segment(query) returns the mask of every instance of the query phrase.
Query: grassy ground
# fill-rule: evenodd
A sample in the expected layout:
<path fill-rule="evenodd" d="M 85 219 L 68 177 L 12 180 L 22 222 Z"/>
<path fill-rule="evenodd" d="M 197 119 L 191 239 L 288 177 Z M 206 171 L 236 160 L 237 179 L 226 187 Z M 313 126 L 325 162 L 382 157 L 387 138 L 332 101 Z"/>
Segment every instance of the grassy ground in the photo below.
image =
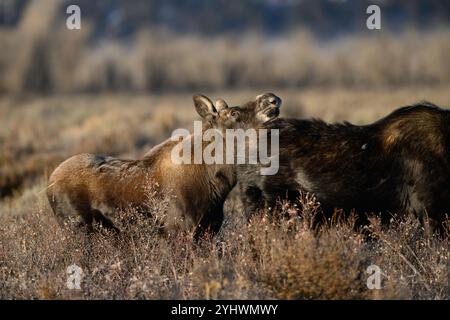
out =
<path fill-rule="evenodd" d="M 382 229 L 375 219 L 371 227 L 375 237 L 369 241 L 352 228 L 352 221 L 342 221 L 326 226 L 318 233 L 310 228 L 310 219 L 317 205 L 312 198 L 303 199 L 305 204 L 298 216 L 295 209 L 288 206 L 256 216 L 250 224 L 243 221 L 241 208 L 233 192 L 226 204 L 226 222 L 219 236 L 193 243 L 185 233 L 169 239 L 158 234 L 150 219 L 143 219 L 130 212 L 124 212 L 118 221 L 126 231 L 123 239 L 116 239 L 102 231 L 96 234 L 88 241 L 83 233 L 75 230 L 71 223 L 63 230 L 57 225 L 47 204 L 44 190 L 47 177 L 59 162 L 75 153 L 90 152 L 126 157 L 139 157 L 152 146 L 169 137 L 172 130 L 181 127 L 190 128 L 196 116 L 190 94 L 162 95 L 147 96 L 117 95 L 83 96 L 59 96 L 48 98 L 0 98 L 0 238 L 0 298 L 285 298 L 367 298 L 371 299 L 396 298 L 403 299 L 418 298 L 449 299 L 449 265 L 450 247 L 448 241 L 425 236 L 416 220 L 409 217 L 394 223 L 387 229 Z M 427 99 L 444 107 L 449 107 L 450 91 L 448 86 L 366 90 L 329 89 L 321 88 L 298 90 L 269 90 L 265 89 L 211 93 L 212 98 L 223 97 L 233 106 L 254 98 L 257 93 L 273 91 L 283 99 L 282 116 L 301 117 L 320 117 L 328 121 L 348 121 L 360 124 L 371 122 L 398 107 Z M 84 270 L 81 290 L 70 290 L 66 287 L 67 267 L 74 263 Z M 372 264 L 380 266 L 382 273 L 382 290 L 368 290 L 366 268 Z"/>

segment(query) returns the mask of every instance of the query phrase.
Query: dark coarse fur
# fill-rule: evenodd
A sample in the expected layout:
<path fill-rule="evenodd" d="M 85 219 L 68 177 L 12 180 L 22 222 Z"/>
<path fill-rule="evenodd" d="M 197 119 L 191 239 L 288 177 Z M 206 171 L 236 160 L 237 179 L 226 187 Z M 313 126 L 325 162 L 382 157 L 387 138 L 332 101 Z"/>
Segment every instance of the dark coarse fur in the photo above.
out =
<path fill-rule="evenodd" d="M 322 205 L 325 215 L 329 216 L 337 207 L 349 212 L 354 208 L 359 215 L 360 222 L 364 222 L 366 213 L 381 213 L 382 220 L 389 221 L 393 214 L 408 212 L 415 213 L 422 221 L 427 215 L 431 222 L 442 225 L 445 215 L 450 212 L 450 125 L 449 112 L 429 103 L 422 103 L 400 108 L 384 118 L 370 125 L 359 126 L 348 123 L 336 124 L 328 124 L 320 120 L 277 119 L 264 126 L 273 129 L 280 129 L 280 168 L 278 174 L 271 176 L 261 176 L 257 167 L 253 166 L 240 167 L 238 176 L 241 186 L 244 203 L 247 208 L 247 214 L 251 214 L 263 205 L 273 206 L 279 198 L 293 200 L 298 196 L 300 191 L 313 193 Z"/>
<path fill-rule="evenodd" d="M 219 230 L 223 219 L 223 204 L 228 194 L 236 183 L 235 167 L 230 164 L 179 164 L 172 161 L 171 155 L 173 148 L 180 142 L 168 140 L 149 151 L 141 160 L 126 160 L 90 154 L 82 154 L 71 157 L 58 166 L 51 175 L 47 191 L 48 200 L 58 220 L 62 223 L 67 216 L 78 215 L 88 227 L 92 229 L 92 221 L 98 221 L 107 227 L 116 229 L 111 218 L 117 210 L 132 208 L 145 213 L 151 213 L 147 206 L 149 195 L 148 190 L 152 187 L 157 191 L 155 197 L 171 202 L 168 211 L 162 222 L 165 230 L 172 232 L 179 230 L 196 230 L 197 235 L 208 229 L 215 233 Z M 281 100 L 272 94 L 265 94 L 240 107 L 228 107 L 224 100 L 218 100 L 215 107 L 207 97 L 200 95 L 194 96 L 194 103 L 197 111 L 203 119 L 204 130 L 211 128 L 222 130 L 233 128 L 249 128 L 258 126 L 262 123 L 277 116 Z"/>

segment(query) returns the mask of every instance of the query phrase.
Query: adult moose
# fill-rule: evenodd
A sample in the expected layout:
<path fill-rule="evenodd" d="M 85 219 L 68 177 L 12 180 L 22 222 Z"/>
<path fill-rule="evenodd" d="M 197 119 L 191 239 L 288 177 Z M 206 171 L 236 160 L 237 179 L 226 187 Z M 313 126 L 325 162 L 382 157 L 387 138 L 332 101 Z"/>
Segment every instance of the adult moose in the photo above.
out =
<path fill-rule="evenodd" d="M 348 212 L 355 209 L 359 215 L 360 223 L 365 223 L 365 213 L 381 213 L 382 220 L 386 223 L 394 213 L 412 212 L 423 221 L 428 218 L 432 227 L 437 225 L 442 231 L 446 214 L 450 213 L 450 112 L 442 109 L 428 102 L 400 108 L 373 124 L 358 126 L 349 123 L 329 124 L 320 120 L 276 119 L 263 127 L 280 129 L 279 173 L 272 176 L 260 176 L 258 166 L 245 165 L 239 168 L 238 174 L 247 215 L 251 215 L 263 206 L 274 206 L 279 198 L 295 201 L 301 191 L 315 194 L 322 207 L 325 216 L 329 216 L 338 207 Z"/>
<path fill-rule="evenodd" d="M 228 194 L 236 183 L 235 166 L 227 164 L 176 164 L 171 161 L 171 153 L 177 141 L 168 140 L 153 149 L 142 160 L 125 160 L 91 154 L 82 154 L 71 157 L 58 166 L 51 175 L 47 191 L 48 200 L 58 220 L 63 221 L 69 215 L 77 214 L 90 229 L 95 220 L 110 228 L 115 228 L 111 218 L 117 210 L 131 208 L 141 211 L 148 211 L 145 205 L 148 199 L 148 187 L 151 183 L 157 190 L 157 197 L 171 197 L 171 203 L 163 222 L 164 229 L 170 232 L 178 230 L 196 230 L 197 236 L 207 229 L 217 233 L 222 223 L 223 217 L 223 204 Z M 204 129 L 215 128 L 223 131 L 227 129 L 257 127 L 263 123 L 278 116 L 281 100 L 273 94 L 265 94 L 240 107 L 229 107 L 223 99 L 216 102 L 216 107 L 207 96 L 197 95 L 193 97 L 195 107 L 203 122 Z"/>

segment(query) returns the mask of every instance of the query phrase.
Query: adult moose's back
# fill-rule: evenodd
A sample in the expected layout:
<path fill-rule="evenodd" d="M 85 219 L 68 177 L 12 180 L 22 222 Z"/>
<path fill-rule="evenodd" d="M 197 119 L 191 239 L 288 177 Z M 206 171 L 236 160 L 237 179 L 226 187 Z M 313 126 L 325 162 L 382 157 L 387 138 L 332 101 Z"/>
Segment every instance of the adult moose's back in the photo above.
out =
<path fill-rule="evenodd" d="M 450 149 L 450 117 L 449 112 L 430 103 L 423 103 L 400 108 L 376 122 L 368 125 L 359 126 L 348 123 L 329 124 L 319 120 L 277 119 L 269 123 L 266 127 L 280 129 L 280 168 L 278 174 L 271 176 L 261 176 L 257 174 L 257 166 L 246 166 L 238 171 L 244 201 L 249 215 L 263 205 L 274 206 L 277 200 L 287 198 L 294 201 L 300 192 L 314 193 L 321 204 L 324 214 L 328 216 L 337 208 L 341 208 L 348 212 L 354 209 L 358 212 L 361 222 L 365 221 L 365 213 L 380 213 L 383 221 L 389 221 L 394 213 L 412 212 L 422 220 L 429 217 L 431 224 L 438 224 L 442 229 L 446 214 L 450 212 L 450 167 L 449 163 Z"/>

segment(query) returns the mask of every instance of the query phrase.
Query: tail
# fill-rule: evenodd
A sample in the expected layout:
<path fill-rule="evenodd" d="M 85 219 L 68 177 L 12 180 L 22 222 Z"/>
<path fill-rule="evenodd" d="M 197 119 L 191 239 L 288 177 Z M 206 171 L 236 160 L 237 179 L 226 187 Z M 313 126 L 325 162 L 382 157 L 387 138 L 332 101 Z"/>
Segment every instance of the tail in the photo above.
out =
<path fill-rule="evenodd" d="M 61 211 L 61 206 L 58 195 L 56 191 L 57 184 L 55 180 L 54 182 L 51 175 L 48 185 L 45 189 L 47 196 L 48 201 L 51 208 L 60 226 L 64 226 L 64 221 L 62 212 Z"/>
<path fill-rule="evenodd" d="M 50 180 L 48 185 L 45 189 L 50 206 L 55 214 L 56 214 L 57 209 L 56 205 L 57 201 L 55 192 L 54 188 L 56 183 Z"/>

